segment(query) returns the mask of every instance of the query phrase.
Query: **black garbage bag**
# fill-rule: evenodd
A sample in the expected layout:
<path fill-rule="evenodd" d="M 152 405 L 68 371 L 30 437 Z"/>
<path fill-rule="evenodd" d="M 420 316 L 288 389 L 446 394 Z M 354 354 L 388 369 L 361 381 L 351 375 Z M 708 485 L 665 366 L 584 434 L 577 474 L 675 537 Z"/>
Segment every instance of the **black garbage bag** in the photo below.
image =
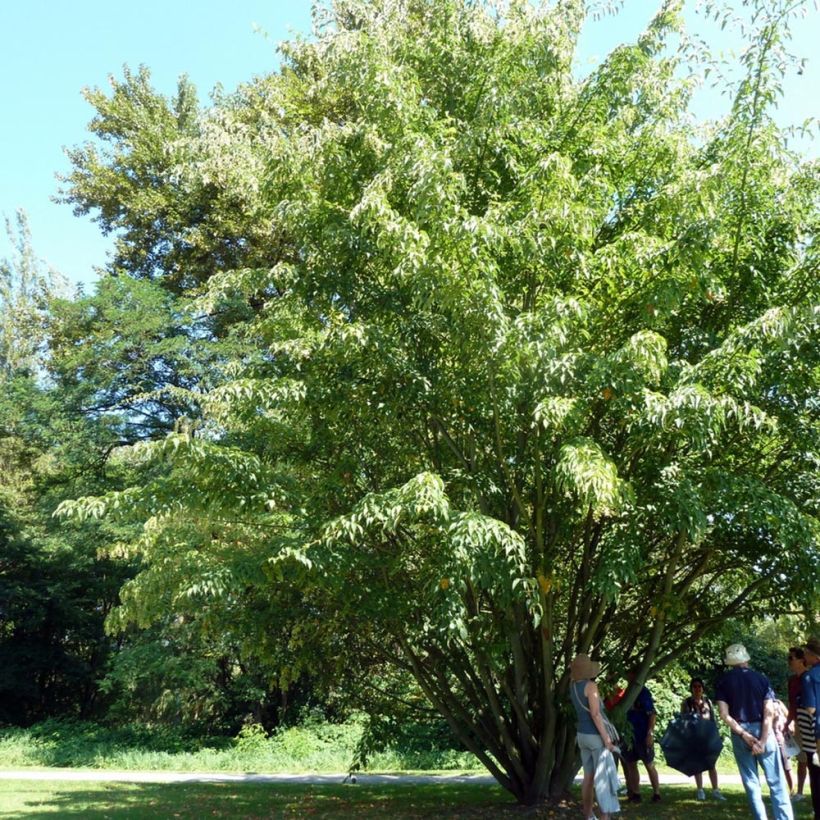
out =
<path fill-rule="evenodd" d="M 704 719 L 698 715 L 689 714 L 677 717 L 670 722 L 660 742 L 666 764 L 688 776 L 707 770 L 715 765 L 721 751 L 723 744 L 716 722 L 710 719 Z"/>

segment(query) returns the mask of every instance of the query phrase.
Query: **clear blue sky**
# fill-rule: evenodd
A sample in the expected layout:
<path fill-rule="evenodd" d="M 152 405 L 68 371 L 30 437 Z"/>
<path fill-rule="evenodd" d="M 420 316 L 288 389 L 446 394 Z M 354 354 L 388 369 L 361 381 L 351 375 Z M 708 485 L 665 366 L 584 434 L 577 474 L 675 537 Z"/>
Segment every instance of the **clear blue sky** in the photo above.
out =
<path fill-rule="evenodd" d="M 74 218 L 71 207 L 50 202 L 58 187 L 55 174 L 69 169 L 61 148 L 85 141 L 92 111 L 80 94 L 84 86 L 105 86 L 108 74 L 120 75 L 122 66 L 148 65 L 159 91 L 172 93 L 178 76 L 186 72 L 198 87 L 202 101 L 217 82 L 229 91 L 251 76 L 273 70 L 277 65 L 276 44 L 295 31 L 310 32 L 310 0 L 143 0 L 125 3 L 107 0 L 0 0 L 0 112 L 0 213 L 11 217 L 18 207 L 28 212 L 36 252 L 73 282 L 92 282 L 94 267 L 104 264 L 109 244 L 89 218 Z M 652 0 L 626 0 L 624 12 L 588 28 L 582 46 L 582 71 L 619 42 L 634 39 L 658 5 Z M 817 114 L 820 85 L 819 59 L 813 59 L 802 76 L 791 75 L 779 118 L 784 122 L 796 122 Z M 820 14 L 813 13 L 796 27 L 793 49 L 810 58 L 820 42 Z M 727 102 L 705 92 L 698 104 L 699 115 L 718 116 Z M 695 25 L 723 48 L 734 46 L 731 38 L 689 15 Z M 0 257 L 10 255 L 4 233 L 0 238 Z M 817 155 L 817 146 L 807 145 L 806 150 Z M 255 26 L 268 34 L 255 33 Z"/>

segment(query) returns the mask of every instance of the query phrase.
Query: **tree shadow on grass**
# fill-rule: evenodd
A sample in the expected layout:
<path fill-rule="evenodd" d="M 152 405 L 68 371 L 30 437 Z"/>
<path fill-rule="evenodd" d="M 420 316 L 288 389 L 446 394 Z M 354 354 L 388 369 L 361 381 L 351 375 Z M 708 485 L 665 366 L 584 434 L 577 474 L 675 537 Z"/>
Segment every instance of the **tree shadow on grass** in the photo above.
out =
<path fill-rule="evenodd" d="M 15 781 L 11 811 L 0 812 L 0 817 L 27 820 L 81 817 L 95 820 L 125 818 L 281 818 L 291 820 L 306 818 L 453 818 L 465 820 L 469 818 L 577 818 L 580 814 L 576 794 L 557 805 L 530 807 L 516 806 L 509 796 L 497 787 L 466 784 L 385 785 L 361 786 L 235 783 L 185 784 L 82 783 Z M 651 818 L 667 820 L 739 820 L 748 818 L 748 806 L 742 791 L 728 791 L 726 803 L 696 802 L 692 790 L 686 786 L 665 788 L 663 803 L 623 804 L 621 818 L 625 820 Z M 809 817 L 802 804 L 796 813 L 796 818 Z"/>
<path fill-rule="evenodd" d="M 83 783 L 16 781 L 12 812 L 0 812 L 1 818 L 47 819 L 80 817 L 95 820 L 125 818 L 273 818 L 375 818 L 396 817 L 419 818 L 448 817 L 459 818 L 520 816 L 504 813 L 507 808 L 516 809 L 508 795 L 496 787 L 443 784 L 408 785 L 378 784 L 374 786 L 234 783 L 186 784 L 101 783 Z"/>

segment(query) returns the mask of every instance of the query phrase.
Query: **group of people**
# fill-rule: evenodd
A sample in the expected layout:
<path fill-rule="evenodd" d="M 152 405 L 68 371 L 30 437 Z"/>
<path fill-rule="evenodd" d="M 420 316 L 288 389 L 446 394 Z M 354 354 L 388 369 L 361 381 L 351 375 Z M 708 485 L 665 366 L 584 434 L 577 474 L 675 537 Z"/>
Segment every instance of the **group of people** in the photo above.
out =
<path fill-rule="evenodd" d="M 820 639 L 811 636 L 803 647 L 789 649 L 789 705 L 788 710 L 777 698 L 767 677 L 750 667 L 750 656 L 742 643 L 728 646 L 724 660 L 729 669 L 717 682 L 715 694 L 716 713 L 731 732 L 732 749 L 754 820 L 766 820 L 759 773 L 761 769 L 768 785 L 775 820 L 794 820 L 790 795 L 794 787 L 785 740 L 793 732 L 799 748 L 796 800 L 802 799 L 803 785 L 808 774 L 814 819 L 820 820 Z M 597 800 L 601 820 L 619 811 L 617 764 L 619 756 L 624 766 L 628 802 L 641 802 L 638 761 L 645 765 L 652 789 L 652 802 L 661 802 L 658 773 L 654 763 L 655 706 L 648 688 L 643 686 L 626 714 L 632 737 L 621 749 L 618 736 L 606 713 L 617 704 L 626 692 L 620 688 L 603 703 L 596 681 L 601 665 L 584 654 L 578 654 L 570 665 L 570 697 L 577 715 L 577 741 L 583 769 L 582 809 L 587 820 L 593 819 L 593 804 Z M 690 685 L 690 695 L 682 701 L 681 714 L 695 714 L 706 720 L 716 720 L 715 707 L 706 695 L 703 680 L 694 677 Z M 715 767 L 704 767 L 710 778 L 712 798 L 724 801 Z M 697 800 L 706 800 L 702 772 L 695 775 Z M 627 673 L 629 683 L 634 683 L 636 672 Z"/>

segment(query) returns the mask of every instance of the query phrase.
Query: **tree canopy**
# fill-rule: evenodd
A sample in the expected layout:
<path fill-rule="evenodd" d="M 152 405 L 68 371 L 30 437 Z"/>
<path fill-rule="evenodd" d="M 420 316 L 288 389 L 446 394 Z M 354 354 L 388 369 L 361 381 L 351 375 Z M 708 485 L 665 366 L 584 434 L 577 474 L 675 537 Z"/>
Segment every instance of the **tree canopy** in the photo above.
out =
<path fill-rule="evenodd" d="M 679 3 L 666 1 L 638 41 L 618 48 L 589 76 L 579 80 L 572 62 L 588 10 L 582 1 L 490 4 L 451 0 L 342 0 L 318 15 L 315 37 L 282 44 L 282 68 L 195 112 L 184 83 L 174 104 L 151 91 L 146 73 L 127 74 L 109 96 L 94 92 L 95 131 L 112 145 L 109 155 L 78 149 L 64 196 L 120 234 L 116 264 L 123 273 L 155 280 L 189 310 L 188 341 L 220 340 L 205 379 L 172 379 L 155 389 L 186 409 L 169 433 L 116 453 L 139 464 L 138 485 L 60 505 L 80 519 L 115 514 L 141 525 L 139 537 L 116 545 L 117 555 L 139 555 L 143 569 L 125 585 L 112 624 L 149 626 L 172 613 L 211 634 L 227 635 L 285 683 L 306 670 L 364 685 L 373 668 L 408 672 L 464 745 L 522 802 L 563 790 L 575 768 L 574 730 L 567 698 L 569 660 L 580 650 L 601 657 L 610 674 L 637 664 L 639 686 L 726 620 L 790 611 L 816 617 L 820 568 L 818 178 L 816 166 L 791 152 L 771 113 L 778 92 L 793 4 L 759 3 L 729 114 L 716 124 L 697 125 L 688 111 L 698 65 L 682 30 Z"/>

